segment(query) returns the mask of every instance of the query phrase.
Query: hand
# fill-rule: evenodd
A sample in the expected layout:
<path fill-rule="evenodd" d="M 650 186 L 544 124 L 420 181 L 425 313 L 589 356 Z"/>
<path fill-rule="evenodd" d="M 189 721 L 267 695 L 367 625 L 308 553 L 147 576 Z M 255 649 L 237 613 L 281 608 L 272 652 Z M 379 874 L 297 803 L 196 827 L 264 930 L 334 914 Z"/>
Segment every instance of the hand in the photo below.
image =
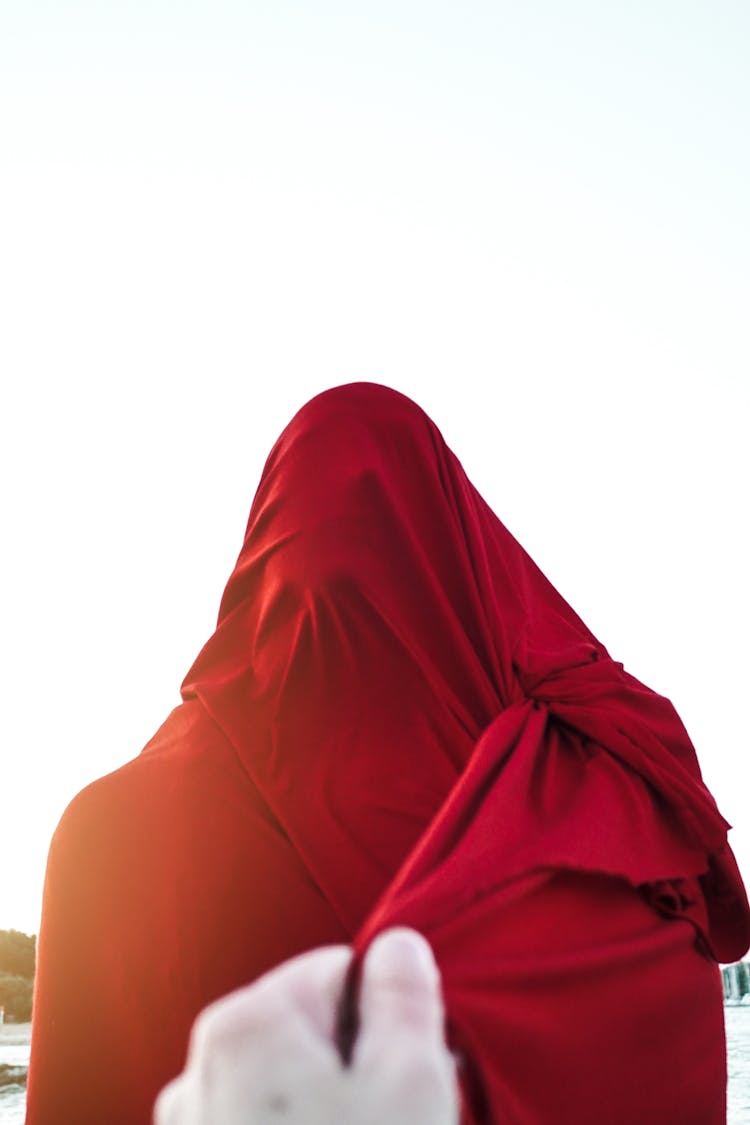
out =
<path fill-rule="evenodd" d="M 351 956 L 349 946 L 328 947 L 294 958 L 250 985 L 214 1003 L 200 1014 L 194 1025 L 186 1070 L 162 1091 L 155 1106 L 154 1125 L 458 1125 L 459 1111 L 454 1061 L 444 1039 L 439 975 L 428 942 L 412 929 L 389 930 L 374 941 L 363 962 L 360 996 L 360 1025 L 350 1064 L 345 1067 L 335 1044 L 336 1014 Z"/>

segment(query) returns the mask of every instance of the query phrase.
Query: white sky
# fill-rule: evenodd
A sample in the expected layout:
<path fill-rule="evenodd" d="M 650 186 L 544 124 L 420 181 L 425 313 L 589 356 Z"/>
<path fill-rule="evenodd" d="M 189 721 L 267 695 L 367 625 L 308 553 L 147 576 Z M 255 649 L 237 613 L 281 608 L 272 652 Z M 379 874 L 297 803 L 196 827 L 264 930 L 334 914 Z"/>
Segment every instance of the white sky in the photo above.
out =
<path fill-rule="evenodd" d="M 689 728 L 745 870 L 750 872 L 747 721 L 749 412 L 750 4 L 717 0 L 418 2 L 195 0 L 191 3 L 4 0 L 0 8 L 0 447 L 4 544 L 0 558 L 3 712 L 0 806 L 0 926 L 37 930 L 45 854 L 57 818 L 78 788 L 135 755 L 177 701 L 180 680 L 211 631 L 266 452 L 292 413 L 312 394 L 338 383 L 367 378 L 396 386 L 427 408 L 494 509 L 613 653 L 636 675 L 672 698 Z"/>

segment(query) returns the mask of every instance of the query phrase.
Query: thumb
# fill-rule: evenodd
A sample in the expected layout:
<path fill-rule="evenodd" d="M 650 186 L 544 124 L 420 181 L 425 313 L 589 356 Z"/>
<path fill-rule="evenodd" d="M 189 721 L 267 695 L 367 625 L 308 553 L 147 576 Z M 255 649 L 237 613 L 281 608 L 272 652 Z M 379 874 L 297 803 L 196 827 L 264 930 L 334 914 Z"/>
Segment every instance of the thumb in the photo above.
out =
<path fill-rule="evenodd" d="M 439 973 L 430 945 L 420 933 L 406 928 L 394 928 L 379 935 L 368 949 L 363 963 L 360 993 L 360 1029 L 357 1052 L 366 1051 L 368 1043 L 374 1044 L 380 1040 L 395 1043 L 405 1035 L 443 1041 L 443 1019 L 444 1015 Z"/>

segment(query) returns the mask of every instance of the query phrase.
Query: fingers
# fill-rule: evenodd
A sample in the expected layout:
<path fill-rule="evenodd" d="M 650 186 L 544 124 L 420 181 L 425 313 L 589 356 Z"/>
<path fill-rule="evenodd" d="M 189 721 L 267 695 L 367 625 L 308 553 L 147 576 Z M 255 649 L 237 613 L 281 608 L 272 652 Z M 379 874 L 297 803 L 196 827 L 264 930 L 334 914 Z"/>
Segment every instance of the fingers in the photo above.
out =
<path fill-rule="evenodd" d="M 438 971 L 428 943 L 415 931 L 396 928 L 378 937 L 368 951 L 363 964 L 360 1000 L 360 1030 L 350 1067 L 343 1065 L 334 1041 L 334 1021 L 352 954 L 345 946 L 317 950 L 288 962 L 254 983 L 207 1007 L 196 1022 L 185 1072 L 163 1091 L 155 1108 L 154 1125 L 270 1125 L 283 1117 L 286 1125 L 330 1125 L 334 1121 L 373 1125 L 458 1125 L 459 1114 L 455 1067 L 443 1035 L 443 1009 Z"/>
<path fill-rule="evenodd" d="M 183 1073 L 163 1090 L 155 1106 L 154 1125 L 245 1125 L 249 1120 L 258 1125 L 277 1120 L 282 1111 L 287 1125 L 315 1125 L 337 1119 L 341 1062 L 333 1040 L 336 1005 L 352 955 L 347 945 L 316 950 L 287 962 L 250 985 L 227 996 L 204 1009 L 194 1024 L 187 1065 Z"/>
<path fill-rule="evenodd" d="M 319 1040 L 329 1041 L 333 1038 L 335 1007 L 351 957 L 351 948 L 342 945 L 322 948 L 293 958 L 261 977 L 251 985 L 230 994 L 204 1009 L 196 1021 L 191 1039 L 190 1060 L 196 1054 L 205 1054 L 225 1044 L 261 1042 L 282 1027 L 288 1031 L 301 1024 Z"/>

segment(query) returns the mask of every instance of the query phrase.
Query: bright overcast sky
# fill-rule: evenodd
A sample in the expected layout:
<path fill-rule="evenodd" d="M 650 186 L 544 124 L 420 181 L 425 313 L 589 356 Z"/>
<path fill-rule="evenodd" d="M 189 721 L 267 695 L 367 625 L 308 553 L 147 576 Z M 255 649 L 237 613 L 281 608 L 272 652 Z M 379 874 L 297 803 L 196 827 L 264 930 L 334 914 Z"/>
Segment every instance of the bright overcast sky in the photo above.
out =
<path fill-rule="evenodd" d="M 309 397 L 330 385 L 362 379 L 392 384 L 428 409 L 487 500 L 618 660 L 674 702 L 688 726 L 746 872 L 750 872 L 747 726 L 749 404 L 750 5 L 743 0 L 452 1 L 129 0 L 5 0 L 0 8 L 0 446 L 4 543 L 0 565 L 3 707 L 0 926 L 37 930 L 46 846 L 65 804 L 83 785 L 135 755 L 178 700 L 179 682 L 212 629 L 265 455 L 287 418 Z"/>

